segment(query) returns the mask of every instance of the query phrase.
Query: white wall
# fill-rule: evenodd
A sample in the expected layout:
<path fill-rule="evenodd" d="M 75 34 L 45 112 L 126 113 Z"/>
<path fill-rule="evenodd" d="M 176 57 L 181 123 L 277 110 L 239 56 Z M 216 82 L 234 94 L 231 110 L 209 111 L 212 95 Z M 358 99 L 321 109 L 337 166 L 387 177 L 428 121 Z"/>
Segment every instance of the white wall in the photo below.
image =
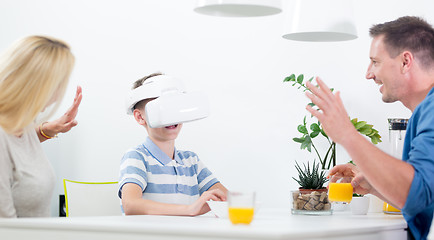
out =
<path fill-rule="evenodd" d="M 46 0 L 17 0 L 13 1 L 2 1 L 0 9 L 1 52 L 19 37 L 36 34 L 51 35 L 65 40 L 71 45 L 76 58 L 76 64 L 67 94 L 57 116 L 61 115 L 69 106 L 74 96 L 76 84 L 82 86 L 84 96 L 78 117 L 79 125 L 69 133 L 43 144 L 45 149 L 55 168 L 58 180 L 53 198 L 53 215 L 57 215 L 57 195 L 63 193 L 62 178 L 86 181 L 117 181 L 119 161 L 126 149 L 142 142 L 147 132 L 137 125 L 133 119 L 124 113 L 124 96 L 133 81 L 155 71 L 159 71 L 179 77 L 184 80 L 189 90 L 200 90 L 208 93 L 211 103 L 211 117 L 201 121 L 185 124 L 177 143 L 178 149 L 194 150 L 228 189 L 255 189 L 264 206 L 289 207 L 289 191 L 298 187 L 291 177 L 295 175 L 294 160 L 305 162 L 315 157 L 303 151 L 291 139 L 298 136 L 296 128 L 306 114 L 304 107 L 309 101 L 298 91 L 281 81 L 291 73 L 322 76 L 328 85 L 340 90 L 349 114 L 372 123 L 379 130 L 383 137 L 382 149 L 387 150 L 387 117 L 409 117 L 411 113 L 399 103 L 383 104 L 377 86 L 371 81 L 366 81 L 364 77 L 369 60 L 368 53 L 370 42 L 367 29 L 373 24 L 391 20 L 404 15 L 419 15 L 434 23 L 434 2 L 426 0 L 407 1 L 403 0 L 378 1 L 374 0 L 355 1 L 355 11 L 359 36 L 358 40 L 335 43 L 314 43 L 289 41 L 281 38 L 284 14 L 255 18 L 217 18 L 200 15 L 193 12 L 194 1 L 166 0 L 134 0 L 124 1 L 102 0 L 76 0 L 72 1 Z M 338 161 L 343 163 L 349 160 L 346 152 L 339 148 Z"/>

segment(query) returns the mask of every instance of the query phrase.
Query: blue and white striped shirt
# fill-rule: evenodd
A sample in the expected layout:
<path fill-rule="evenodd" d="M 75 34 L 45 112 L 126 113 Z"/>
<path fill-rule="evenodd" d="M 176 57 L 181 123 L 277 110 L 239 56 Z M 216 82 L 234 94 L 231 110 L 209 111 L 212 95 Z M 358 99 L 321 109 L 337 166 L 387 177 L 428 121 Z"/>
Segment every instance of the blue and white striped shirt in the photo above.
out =
<path fill-rule="evenodd" d="M 179 151 L 175 149 L 175 159 L 172 159 L 168 156 L 148 137 L 144 143 L 126 152 L 121 161 L 120 170 L 119 189 L 118 194 L 120 198 L 123 185 L 127 183 L 134 183 L 138 185 L 142 188 L 142 198 L 165 203 L 178 204 L 190 204 L 197 200 L 201 194 L 207 190 L 216 183 L 219 182 L 207 168 L 203 164 L 195 153 L 188 151 Z"/>

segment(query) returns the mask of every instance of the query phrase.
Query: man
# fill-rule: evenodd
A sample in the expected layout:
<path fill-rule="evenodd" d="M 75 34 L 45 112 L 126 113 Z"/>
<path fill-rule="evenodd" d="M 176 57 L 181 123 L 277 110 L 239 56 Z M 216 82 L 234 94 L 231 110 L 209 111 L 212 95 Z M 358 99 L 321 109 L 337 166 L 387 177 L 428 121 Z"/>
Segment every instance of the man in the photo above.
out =
<path fill-rule="evenodd" d="M 349 164 L 337 166 L 330 171 L 330 175 L 345 175 L 354 176 L 352 184 L 356 192 L 362 194 L 371 193 L 401 209 L 410 229 L 410 238 L 419 239 L 426 239 L 433 218 L 434 198 L 434 49 L 434 30 L 432 26 L 420 18 L 406 16 L 393 21 L 375 25 L 370 30 L 370 34 L 373 38 L 370 51 L 370 57 L 371 61 L 365 78 L 374 80 L 379 86 L 383 101 L 388 103 L 399 101 L 406 107 L 412 111 L 412 116 L 409 121 L 405 140 L 402 161 L 383 152 L 358 133 L 351 122 L 341 100 L 339 91 L 333 94 L 321 80 L 317 78 L 318 86 L 307 83 L 313 94 L 307 93 L 308 98 L 319 107 L 319 111 L 307 105 L 307 110 L 318 118 L 326 132 L 333 140 L 345 148 L 358 167 Z"/>

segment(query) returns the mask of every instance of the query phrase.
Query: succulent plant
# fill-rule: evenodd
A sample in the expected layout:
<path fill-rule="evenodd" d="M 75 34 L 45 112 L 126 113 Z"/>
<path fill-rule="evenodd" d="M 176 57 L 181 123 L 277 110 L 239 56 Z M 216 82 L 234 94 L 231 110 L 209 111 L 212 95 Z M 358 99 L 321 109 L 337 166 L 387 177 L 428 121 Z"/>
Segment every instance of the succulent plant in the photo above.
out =
<path fill-rule="evenodd" d="M 294 180 L 299 184 L 302 189 L 319 189 L 323 188 L 323 186 L 328 180 L 325 175 L 325 171 L 321 171 L 319 167 L 319 162 L 317 165 L 314 160 L 311 168 L 308 161 L 307 166 L 303 163 L 304 169 L 301 168 L 297 161 L 296 162 L 295 166 L 298 173 L 298 179 L 297 179 L 293 177 Z"/>

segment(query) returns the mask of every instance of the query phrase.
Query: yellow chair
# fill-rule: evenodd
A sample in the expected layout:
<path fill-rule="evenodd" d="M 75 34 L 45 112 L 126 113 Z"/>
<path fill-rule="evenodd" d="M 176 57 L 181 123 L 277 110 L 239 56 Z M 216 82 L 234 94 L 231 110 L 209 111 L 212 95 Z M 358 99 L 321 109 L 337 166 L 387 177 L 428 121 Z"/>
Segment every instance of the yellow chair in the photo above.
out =
<path fill-rule="evenodd" d="M 65 195 L 66 213 L 66 217 L 87 216 L 115 216 L 122 215 L 120 199 L 117 194 L 118 188 L 118 182 L 81 182 L 63 179 Z"/>

